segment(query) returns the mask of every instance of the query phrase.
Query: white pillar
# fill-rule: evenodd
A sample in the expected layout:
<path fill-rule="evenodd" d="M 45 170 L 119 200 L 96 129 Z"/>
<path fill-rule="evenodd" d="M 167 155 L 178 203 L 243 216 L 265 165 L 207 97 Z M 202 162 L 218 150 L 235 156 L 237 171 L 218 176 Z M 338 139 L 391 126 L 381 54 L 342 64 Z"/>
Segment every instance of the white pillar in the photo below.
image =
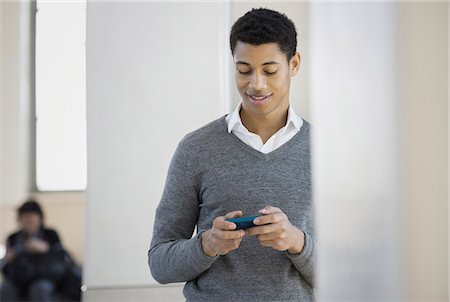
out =
<path fill-rule="evenodd" d="M 35 188 L 34 179 L 34 136 L 35 123 L 34 108 L 34 29 L 35 3 L 31 1 L 18 2 L 12 1 L 1 2 L 0 51 L 0 152 L 0 203 L 19 203 Z"/>
<path fill-rule="evenodd" d="M 399 82 L 401 101 L 401 109 L 399 118 L 401 122 L 402 165 L 401 170 L 403 205 L 401 212 L 404 218 L 404 249 L 403 258 L 405 266 L 402 274 L 405 287 L 405 300 L 410 301 L 448 301 L 448 186 L 448 85 L 448 3 L 419 3 L 402 3 L 399 7 Z"/>
<path fill-rule="evenodd" d="M 409 301 L 447 301 L 448 269 L 448 103 L 448 3 L 315 3 L 311 10 L 311 98 L 314 129 L 313 148 L 315 199 L 317 206 L 317 232 L 320 245 L 318 271 L 318 296 L 320 301 L 338 300 L 379 301 L 402 299 Z"/>
<path fill-rule="evenodd" d="M 398 248 L 399 224 L 398 152 L 398 108 L 396 82 L 396 17 L 397 5 L 392 3 L 375 4 L 353 3 L 313 3 L 310 12 L 311 99 L 313 130 L 313 170 L 315 192 L 317 237 L 319 241 L 318 286 L 318 297 L 320 301 L 375 301 L 383 301 L 399 296 L 399 259 Z"/>

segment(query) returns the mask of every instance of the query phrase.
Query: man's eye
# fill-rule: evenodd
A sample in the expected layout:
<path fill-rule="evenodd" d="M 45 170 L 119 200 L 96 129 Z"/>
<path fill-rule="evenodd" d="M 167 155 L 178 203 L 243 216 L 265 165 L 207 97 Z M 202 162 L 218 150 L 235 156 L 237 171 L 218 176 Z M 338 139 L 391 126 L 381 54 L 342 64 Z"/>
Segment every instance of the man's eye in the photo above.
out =
<path fill-rule="evenodd" d="M 271 75 L 276 74 L 277 71 L 265 71 L 266 74 Z"/>
<path fill-rule="evenodd" d="M 250 74 L 250 71 L 244 71 L 238 70 L 239 73 L 244 75 L 249 74 Z"/>

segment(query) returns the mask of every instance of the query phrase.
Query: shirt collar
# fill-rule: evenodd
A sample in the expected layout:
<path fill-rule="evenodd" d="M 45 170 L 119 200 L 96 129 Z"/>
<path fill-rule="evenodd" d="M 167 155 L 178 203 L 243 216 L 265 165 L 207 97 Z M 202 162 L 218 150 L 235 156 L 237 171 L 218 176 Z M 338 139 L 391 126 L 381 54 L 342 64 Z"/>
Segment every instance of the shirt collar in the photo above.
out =
<path fill-rule="evenodd" d="M 292 106 L 293 105 L 289 105 L 287 121 L 286 125 L 286 129 L 288 125 L 291 124 L 295 127 L 297 131 L 300 131 L 300 129 L 303 123 L 303 121 L 295 112 Z"/>
<path fill-rule="evenodd" d="M 231 133 L 233 129 L 234 130 L 237 129 L 240 125 L 243 126 L 239 113 L 241 108 L 241 103 L 239 103 L 235 110 L 232 113 L 230 117 L 230 119 L 228 123 L 228 132 Z"/>
<path fill-rule="evenodd" d="M 240 126 L 246 129 L 244 125 L 243 126 L 239 113 L 242 105 L 241 101 L 236 108 L 231 114 L 230 119 L 228 123 L 228 132 L 231 133 L 233 129 L 234 130 L 238 129 Z M 287 121 L 285 127 L 285 131 L 291 123 L 294 126 L 298 132 L 300 129 L 303 123 L 303 121 L 295 112 L 291 104 L 290 106 L 289 104 Z"/>

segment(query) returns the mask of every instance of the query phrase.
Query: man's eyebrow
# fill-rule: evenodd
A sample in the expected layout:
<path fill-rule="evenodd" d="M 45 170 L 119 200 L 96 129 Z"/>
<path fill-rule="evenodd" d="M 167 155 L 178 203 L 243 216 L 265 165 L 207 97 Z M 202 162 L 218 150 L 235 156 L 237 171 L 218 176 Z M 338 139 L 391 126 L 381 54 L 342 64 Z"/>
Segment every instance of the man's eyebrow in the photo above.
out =
<path fill-rule="evenodd" d="M 266 62 L 261 65 L 264 65 L 279 64 L 278 62 L 274 61 L 268 61 L 270 62 Z"/>
<path fill-rule="evenodd" d="M 274 61 L 268 61 L 270 62 L 266 62 L 261 65 L 264 65 L 279 64 L 278 62 Z M 250 65 L 249 63 L 242 61 L 237 61 L 236 64 Z"/>

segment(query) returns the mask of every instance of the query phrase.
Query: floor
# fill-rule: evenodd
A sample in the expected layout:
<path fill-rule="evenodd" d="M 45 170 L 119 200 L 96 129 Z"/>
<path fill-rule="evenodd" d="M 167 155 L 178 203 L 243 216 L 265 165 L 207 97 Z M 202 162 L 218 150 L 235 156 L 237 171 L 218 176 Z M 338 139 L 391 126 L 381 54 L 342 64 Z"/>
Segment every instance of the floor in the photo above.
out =
<path fill-rule="evenodd" d="M 183 284 L 170 284 L 168 285 L 155 285 L 131 287 L 111 288 L 95 288 L 87 289 L 83 294 L 82 302 L 99 302 L 104 301 L 113 302 L 118 301 L 122 302 L 125 301 L 129 302 L 148 301 L 181 302 L 185 301 L 183 294 L 182 295 Z"/>

